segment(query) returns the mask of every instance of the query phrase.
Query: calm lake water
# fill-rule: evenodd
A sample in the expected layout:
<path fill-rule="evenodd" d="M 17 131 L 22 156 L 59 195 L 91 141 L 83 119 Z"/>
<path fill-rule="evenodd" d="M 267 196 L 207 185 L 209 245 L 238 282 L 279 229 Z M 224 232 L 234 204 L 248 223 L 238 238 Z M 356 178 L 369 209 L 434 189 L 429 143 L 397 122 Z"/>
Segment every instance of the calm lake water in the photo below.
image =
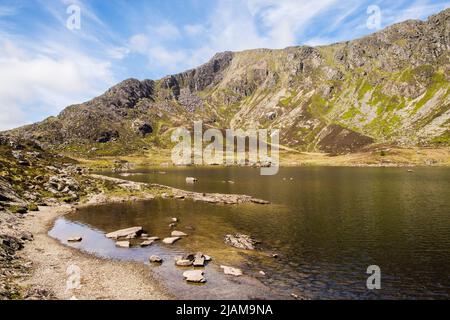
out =
<path fill-rule="evenodd" d="M 321 167 L 281 168 L 277 176 L 260 176 L 257 168 L 216 168 L 144 169 L 140 174 L 122 178 L 135 181 L 159 183 L 192 191 L 245 194 L 271 201 L 272 205 L 265 206 L 252 204 L 230 206 L 200 203 L 191 201 L 165 200 L 117 204 L 86 208 L 58 220 L 50 234 L 63 241 L 70 233 L 83 235 L 83 243 L 73 245 L 101 256 L 119 259 L 146 261 L 150 254 L 159 254 L 169 259 L 179 254 L 201 251 L 215 258 L 207 270 L 208 283 L 203 287 L 187 286 L 171 261 L 155 268 L 158 275 L 165 279 L 172 279 L 168 286 L 182 297 L 261 298 L 262 287 L 270 289 L 265 297 L 289 297 L 292 292 L 312 299 L 381 298 L 395 299 L 408 298 L 450 299 L 450 170 L 446 168 L 416 168 L 413 173 L 401 168 L 343 168 Z M 181 220 L 176 229 L 188 233 L 188 237 L 171 246 L 157 244 L 147 248 L 117 249 L 114 242 L 105 238 L 103 233 L 141 224 L 152 236 L 167 237 L 170 233 L 170 217 L 176 217 Z M 261 241 L 261 248 L 254 252 L 236 250 L 223 243 L 223 235 L 237 232 L 249 234 Z M 367 268 L 371 265 L 379 265 L 382 273 L 382 290 L 371 291 L 366 288 Z M 248 279 L 234 280 L 224 279 L 218 267 L 221 263 L 242 268 L 245 274 L 256 278 L 257 282 Z M 186 176 L 198 177 L 197 184 L 185 184 Z M 235 284 L 245 286 L 246 290 L 232 288 Z M 278 260 L 271 257 L 272 253 L 279 254 Z M 262 269 L 267 276 L 258 275 Z"/>

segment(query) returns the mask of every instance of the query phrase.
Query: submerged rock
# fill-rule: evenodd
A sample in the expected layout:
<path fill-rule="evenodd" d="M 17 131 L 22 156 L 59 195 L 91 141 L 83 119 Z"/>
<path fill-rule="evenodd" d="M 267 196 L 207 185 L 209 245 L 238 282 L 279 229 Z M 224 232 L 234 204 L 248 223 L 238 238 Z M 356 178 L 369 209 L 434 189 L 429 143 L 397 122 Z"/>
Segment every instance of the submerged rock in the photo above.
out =
<path fill-rule="evenodd" d="M 265 205 L 270 204 L 270 202 L 265 200 L 253 198 L 251 200 L 252 203 Z"/>
<path fill-rule="evenodd" d="M 162 263 L 163 261 L 161 257 L 160 259 L 160 257 L 156 255 L 152 255 L 151 257 L 150 255 L 149 262 L 152 263 Z"/>
<path fill-rule="evenodd" d="M 255 249 L 256 241 L 249 236 L 248 235 L 240 234 L 237 234 L 233 235 L 226 235 L 224 239 L 225 243 L 236 248 L 248 250 L 253 250 Z"/>
<path fill-rule="evenodd" d="M 169 238 L 164 238 L 163 241 L 163 243 L 168 244 L 173 244 L 177 241 L 181 239 L 180 237 L 167 237 Z"/>
<path fill-rule="evenodd" d="M 241 276 L 243 275 L 243 273 L 240 269 L 222 265 L 222 266 L 219 267 L 224 270 L 224 272 L 226 275 Z"/>
<path fill-rule="evenodd" d="M 113 232 L 106 234 L 107 239 L 108 238 L 115 239 L 129 237 L 129 238 L 134 237 L 136 237 L 143 233 L 143 228 L 141 227 L 130 227 L 132 228 L 123 229 Z"/>
<path fill-rule="evenodd" d="M 117 241 L 116 244 L 117 247 L 125 248 L 129 248 L 130 246 L 130 242 L 128 241 Z"/>
<path fill-rule="evenodd" d="M 186 233 L 179 231 L 173 231 L 171 234 L 172 237 L 182 237 L 189 236 Z"/>
<path fill-rule="evenodd" d="M 191 271 L 186 271 L 183 273 L 183 277 L 184 277 L 186 281 L 196 283 L 205 283 L 206 281 L 206 280 L 203 275 L 204 275 L 204 271 L 200 270 L 189 270 Z"/>
<path fill-rule="evenodd" d="M 143 241 L 140 245 L 141 247 L 145 247 L 149 246 L 153 244 L 154 240 L 147 240 Z"/>

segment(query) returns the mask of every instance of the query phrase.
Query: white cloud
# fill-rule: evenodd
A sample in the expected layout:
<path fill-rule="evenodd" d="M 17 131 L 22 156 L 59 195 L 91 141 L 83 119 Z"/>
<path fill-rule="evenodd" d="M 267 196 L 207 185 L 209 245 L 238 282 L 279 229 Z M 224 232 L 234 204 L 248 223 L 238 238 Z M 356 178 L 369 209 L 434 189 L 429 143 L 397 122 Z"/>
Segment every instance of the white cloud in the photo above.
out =
<path fill-rule="evenodd" d="M 179 29 L 169 22 L 164 22 L 161 26 L 148 26 L 149 34 L 137 34 L 131 37 L 129 42 L 131 52 L 145 55 L 149 61 L 149 69 L 154 69 L 154 66 L 162 67 L 167 72 L 182 71 L 189 68 L 195 67 L 211 58 L 215 53 L 229 50 L 236 51 L 265 47 L 270 48 L 283 48 L 288 46 L 297 45 L 298 33 L 307 27 L 309 22 L 324 11 L 330 9 L 330 5 L 338 0 L 321 0 L 301 2 L 297 0 L 253 0 L 237 1 L 219 0 L 203 24 L 184 25 L 183 29 L 184 33 L 195 40 L 196 44 L 192 47 L 183 47 L 184 41 L 179 45 L 166 40 L 178 39 L 181 35 Z"/>
<path fill-rule="evenodd" d="M 150 41 L 148 37 L 144 34 L 137 34 L 133 36 L 132 36 L 129 41 L 129 48 L 131 52 L 139 53 L 142 54 L 146 54 L 148 49 L 150 45 Z"/>
<path fill-rule="evenodd" d="M 18 8 L 16 7 L 4 5 L 0 5 L 0 17 L 11 16 L 16 15 L 18 11 Z"/>
<path fill-rule="evenodd" d="M 266 43 L 272 47 L 281 48 L 296 44 L 298 33 L 308 26 L 309 22 L 324 11 L 329 10 L 336 0 L 323 0 L 309 1 L 287 0 L 282 1 L 272 0 L 247 0 L 249 10 L 255 20 L 260 21 L 267 30 L 267 36 Z"/>
<path fill-rule="evenodd" d="M 110 63 L 93 59 L 81 53 L 72 51 L 58 44 L 50 43 L 45 44 L 45 50 L 34 49 L 35 54 L 29 55 L 24 52 L 29 52 L 29 48 L 23 48 L 18 44 L 10 40 L 2 39 L 0 45 L 0 130 L 10 129 L 28 122 L 37 115 L 55 114 L 65 106 L 87 100 L 100 93 L 115 82 L 110 70 Z M 47 52 L 57 52 L 57 55 L 48 55 Z"/>
<path fill-rule="evenodd" d="M 107 50 L 107 54 L 110 58 L 118 60 L 124 59 L 131 51 L 129 48 L 125 47 L 115 47 Z"/>
<path fill-rule="evenodd" d="M 429 1 L 423 0 L 418 0 L 408 4 L 407 8 L 397 9 L 386 8 L 381 7 L 382 13 L 382 24 L 385 26 L 395 23 L 398 23 L 410 19 L 422 19 L 426 18 L 431 15 L 439 12 L 449 7 L 450 7 L 449 3 L 429 3 Z"/>
<path fill-rule="evenodd" d="M 156 26 L 152 26 L 150 29 L 150 33 L 152 37 L 154 37 L 158 40 L 174 40 L 178 39 L 181 35 L 181 34 L 177 27 L 173 24 L 166 21 Z"/>
<path fill-rule="evenodd" d="M 188 24 L 190 25 L 185 25 L 184 28 L 185 33 L 189 36 L 196 36 L 206 31 L 204 27 L 205 26 L 203 26 L 199 24 Z"/>

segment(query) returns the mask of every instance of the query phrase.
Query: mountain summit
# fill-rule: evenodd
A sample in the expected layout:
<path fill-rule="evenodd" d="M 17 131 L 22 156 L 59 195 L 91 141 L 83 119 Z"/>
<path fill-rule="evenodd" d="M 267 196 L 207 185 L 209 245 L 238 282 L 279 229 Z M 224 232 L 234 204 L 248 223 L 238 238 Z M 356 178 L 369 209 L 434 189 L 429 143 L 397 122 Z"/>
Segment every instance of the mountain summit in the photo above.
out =
<path fill-rule="evenodd" d="M 195 69 L 154 81 L 129 79 L 113 87 L 100 96 L 80 105 L 69 106 L 56 117 L 52 117 L 38 123 L 13 130 L 8 133 L 37 141 L 44 146 L 72 151 L 105 150 L 126 153 L 148 145 L 168 146 L 172 129 L 181 126 L 191 127 L 194 120 L 202 120 L 206 126 L 220 128 L 279 128 L 282 144 L 301 151 L 321 151 L 335 153 L 353 152 L 373 143 L 386 143 L 403 146 L 450 145 L 450 135 L 450 55 L 450 8 L 423 21 L 410 20 L 393 25 L 381 31 L 360 39 L 318 47 L 299 46 L 279 50 L 261 49 L 217 54 L 207 63 Z"/>

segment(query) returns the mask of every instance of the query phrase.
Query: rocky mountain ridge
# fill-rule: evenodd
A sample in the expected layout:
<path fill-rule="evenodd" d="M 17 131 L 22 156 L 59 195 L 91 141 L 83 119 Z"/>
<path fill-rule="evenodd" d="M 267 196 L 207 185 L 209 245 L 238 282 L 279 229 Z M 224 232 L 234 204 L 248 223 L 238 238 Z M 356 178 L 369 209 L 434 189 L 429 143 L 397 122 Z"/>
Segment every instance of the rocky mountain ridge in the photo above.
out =
<path fill-rule="evenodd" d="M 371 35 L 356 40 L 319 47 L 300 46 L 278 50 L 264 49 L 218 53 L 207 63 L 195 69 L 154 81 L 129 79 L 111 88 L 104 94 L 85 103 L 68 107 L 59 115 L 35 124 L 10 131 L 7 135 L 18 136 L 33 140 L 44 146 L 84 154 L 126 154 L 151 146 L 166 148 L 170 146 L 170 134 L 174 128 L 181 126 L 191 127 L 194 120 L 203 120 L 205 127 L 228 128 L 280 128 L 282 144 L 301 151 L 320 151 L 332 153 L 346 153 L 356 151 L 374 143 L 385 143 L 403 146 L 450 146 L 450 8 L 423 21 L 411 20 L 396 24 Z"/>

